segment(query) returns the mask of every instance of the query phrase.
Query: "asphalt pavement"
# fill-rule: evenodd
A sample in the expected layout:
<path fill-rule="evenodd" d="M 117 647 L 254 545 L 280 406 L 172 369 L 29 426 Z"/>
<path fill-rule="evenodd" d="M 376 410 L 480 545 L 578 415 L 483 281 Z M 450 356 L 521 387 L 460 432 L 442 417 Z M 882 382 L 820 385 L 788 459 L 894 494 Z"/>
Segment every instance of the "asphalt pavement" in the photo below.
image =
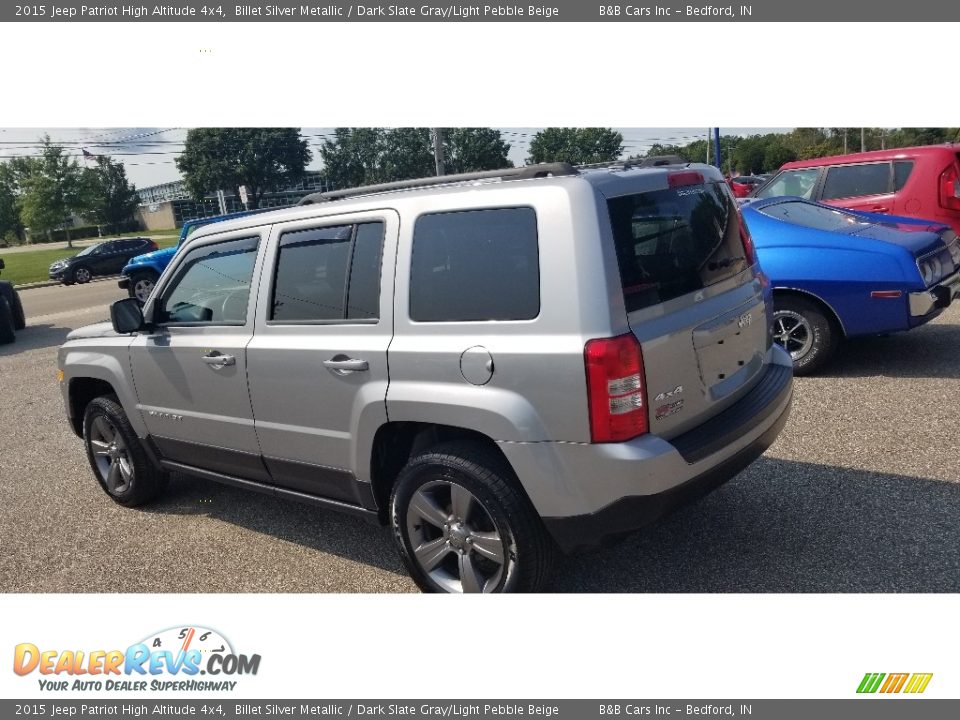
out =
<path fill-rule="evenodd" d="M 955 306 L 928 326 L 908 333 L 848 343 L 832 366 L 819 378 L 797 378 L 792 416 L 780 438 L 765 456 L 716 492 L 614 547 L 564 560 L 549 590 L 592 592 L 959 592 L 960 576 L 960 306 Z M 69 329 L 108 318 L 108 303 L 125 295 L 112 279 L 81 286 L 30 289 L 21 293 L 29 322 L 11 346 L 0 346 L 0 585 L 12 592 L 359 592 L 415 592 L 396 555 L 389 531 L 357 519 L 192 478 L 175 477 L 162 502 L 134 511 L 113 504 L 95 484 L 80 441 L 67 426 L 56 380 L 56 351 Z"/>

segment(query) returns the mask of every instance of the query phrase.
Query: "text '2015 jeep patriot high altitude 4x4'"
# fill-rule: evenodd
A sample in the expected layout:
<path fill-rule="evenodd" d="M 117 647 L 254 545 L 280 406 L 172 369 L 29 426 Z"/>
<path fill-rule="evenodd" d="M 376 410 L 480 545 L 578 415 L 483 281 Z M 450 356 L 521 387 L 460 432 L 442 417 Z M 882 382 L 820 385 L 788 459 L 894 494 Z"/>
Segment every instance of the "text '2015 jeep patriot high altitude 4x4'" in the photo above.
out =
<path fill-rule="evenodd" d="M 787 419 L 793 389 L 790 358 L 770 340 L 771 297 L 733 198 L 717 169 L 704 165 L 586 168 L 557 164 L 394 183 L 308 196 L 300 206 L 211 225 L 196 232 L 180 249 L 143 308 L 132 297 L 112 305 L 111 322 L 74 331 L 59 351 L 63 396 L 73 428 L 83 438 L 95 478 L 114 501 L 131 507 L 158 497 L 170 472 L 180 472 L 367 516 L 391 524 L 402 559 L 421 589 L 436 591 L 529 591 L 542 588 L 556 552 L 586 548 L 644 525 L 735 475 L 771 445 Z"/>

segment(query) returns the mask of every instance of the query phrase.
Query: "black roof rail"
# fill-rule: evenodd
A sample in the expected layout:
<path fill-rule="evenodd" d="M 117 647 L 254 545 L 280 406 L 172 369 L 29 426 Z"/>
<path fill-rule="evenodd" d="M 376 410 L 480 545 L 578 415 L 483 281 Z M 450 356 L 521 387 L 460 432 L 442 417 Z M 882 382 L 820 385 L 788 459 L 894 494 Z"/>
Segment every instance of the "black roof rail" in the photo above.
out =
<path fill-rule="evenodd" d="M 579 174 L 575 167 L 565 162 L 555 162 L 510 168 L 413 179 L 310 194 L 301 199 L 297 205 L 307 205 L 358 196 L 397 190 L 420 188 L 477 180 L 497 178 L 515 180 L 548 177 L 570 176 Z"/>
<path fill-rule="evenodd" d="M 664 155 L 662 156 L 654 156 L 624 160 L 618 160 L 580 165 L 576 166 L 580 169 L 615 169 L 628 170 L 634 168 L 645 168 L 658 167 L 672 165 L 689 165 L 690 163 L 679 156 L 675 155 Z"/>

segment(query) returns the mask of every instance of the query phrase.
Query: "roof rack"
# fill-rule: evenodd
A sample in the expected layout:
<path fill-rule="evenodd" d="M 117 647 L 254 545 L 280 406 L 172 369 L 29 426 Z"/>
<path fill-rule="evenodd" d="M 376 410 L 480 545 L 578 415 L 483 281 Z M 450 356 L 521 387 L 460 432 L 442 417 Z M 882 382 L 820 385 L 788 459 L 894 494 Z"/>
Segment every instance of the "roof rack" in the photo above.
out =
<path fill-rule="evenodd" d="M 627 170 L 635 168 L 644 168 L 659 167 L 671 165 L 687 165 L 691 163 L 676 155 L 663 155 L 661 156 L 653 156 L 633 159 L 608 161 L 588 164 L 578 165 L 577 169 L 616 169 Z"/>
<path fill-rule="evenodd" d="M 554 163 L 544 163 L 516 168 L 512 168 L 447 175 L 384 183 L 310 194 L 301 199 L 298 205 L 307 205 L 358 196 L 390 191 L 450 184 L 469 181 L 496 178 L 515 180 L 537 178 L 567 176 L 580 174 L 575 167 L 564 161 Z"/>

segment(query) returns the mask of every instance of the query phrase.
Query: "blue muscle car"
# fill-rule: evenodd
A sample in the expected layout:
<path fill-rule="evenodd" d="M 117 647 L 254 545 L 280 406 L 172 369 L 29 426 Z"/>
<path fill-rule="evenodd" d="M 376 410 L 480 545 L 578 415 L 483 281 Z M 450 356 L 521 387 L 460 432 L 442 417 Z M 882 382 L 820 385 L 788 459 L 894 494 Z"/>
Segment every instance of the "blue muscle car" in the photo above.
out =
<path fill-rule="evenodd" d="M 792 355 L 796 374 L 809 374 L 822 367 L 843 338 L 880 334 L 912 329 L 938 316 L 960 293 L 960 241 L 954 231 L 945 225 L 909 218 L 848 211 L 793 197 L 781 197 L 745 203 L 741 208 L 762 268 L 770 280 L 774 294 L 774 339 Z"/>

